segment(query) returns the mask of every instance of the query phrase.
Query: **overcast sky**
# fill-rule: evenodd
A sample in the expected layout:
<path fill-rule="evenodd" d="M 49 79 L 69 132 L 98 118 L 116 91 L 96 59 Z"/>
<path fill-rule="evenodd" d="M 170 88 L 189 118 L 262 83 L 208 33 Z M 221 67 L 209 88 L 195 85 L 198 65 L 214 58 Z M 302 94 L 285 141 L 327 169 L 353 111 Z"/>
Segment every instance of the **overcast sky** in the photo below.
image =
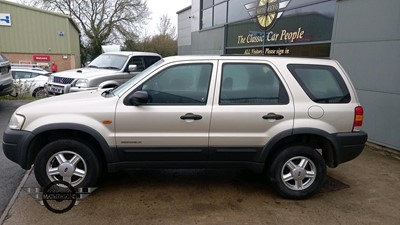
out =
<path fill-rule="evenodd" d="M 172 0 L 174 1 L 168 0 L 147 0 L 147 3 L 150 14 L 151 13 L 147 26 L 144 26 L 147 35 L 152 35 L 157 33 L 157 27 L 159 23 L 160 19 L 160 18 L 163 14 L 167 14 L 171 19 L 172 22 L 175 26 L 177 29 L 177 16 L 176 12 L 191 5 L 192 0 Z M 18 0 L 9 0 L 7 1 L 18 2 Z"/>
<path fill-rule="evenodd" d="M 150 12 L 151 12 L 150 18 L 148 22 L 148 28 L 149 35 L 157 33 L 157 27 L 159 23 L 160 19 L 160 18 L 163 14 L 167 14 L 171 19 L 171 20 L 177 29 L 177 16 L 176 12 L 191 5 L 192 0 L 172 0 L 174 1 L 169 0 L 169 1 L 165 0 L 161 1 L 162 0 L 147 0 L 147 4 Z"/>

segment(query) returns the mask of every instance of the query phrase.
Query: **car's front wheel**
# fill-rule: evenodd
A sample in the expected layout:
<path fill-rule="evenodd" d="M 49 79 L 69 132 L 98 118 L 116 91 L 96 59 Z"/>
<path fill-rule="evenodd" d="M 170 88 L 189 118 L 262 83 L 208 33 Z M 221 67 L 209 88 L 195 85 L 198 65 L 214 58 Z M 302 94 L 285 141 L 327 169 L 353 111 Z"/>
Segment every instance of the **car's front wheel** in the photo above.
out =
<path fill-rule="evenodd" d="M 270 166 L 268 173 L 271 183 L 276 191 L 283 197 L 293 199 L 303 199 L 311 196 L 317 192 L 322 186 L 326 176 L 326 165 L 324 160 L 320 154 L 314 149 L 310 147 L 301 145 L 298 145 L 285 148 L 279 153 L 277 155 Z"/>
<path fill-rule="evenodd" d="M 45 186 L 54 181 L 64 181 L 69 183 L 74 187 L 94 187 L 100 175 L 101 170 L 100 163 L 97 156 L 89 146 L 82 142 L 70 139 L 63 139 L 54 141 L 48 144 L 40 151 L 35 160 L 34 169 L 35 175 L 37 180 L 41 186 Z"/>

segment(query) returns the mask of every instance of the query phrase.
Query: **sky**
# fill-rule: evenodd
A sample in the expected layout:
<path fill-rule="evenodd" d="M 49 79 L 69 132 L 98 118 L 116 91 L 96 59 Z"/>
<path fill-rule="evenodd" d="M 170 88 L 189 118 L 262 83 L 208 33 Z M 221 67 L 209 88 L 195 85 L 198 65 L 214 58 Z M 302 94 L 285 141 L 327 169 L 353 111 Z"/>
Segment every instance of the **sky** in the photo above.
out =
<path fill-rule="evenodd" d="M 157 29 L 160 19 L 161 15 L 167 14 L 170 18 L 172 22 L 175 26 L 177 30 L 177 16 L 176 12 L 191 5 L 192 0 L 172 0 L 174 1 L 168 0 L 147 0 L 147 4 L 150 14 L 151 12 L 150 17 L 148 21 L 148 24 L 144 27 L 146 30 L 146 35 L 153 35 L 157 33 Z M 18 2 L 18 0 L 9 0 L 7 1 Z"/>
<path fill-rule="evenodd" d="M 175 26 L 177 30 L 177 16 L 176 12 L 191 5 L 192 0 L 172 0 L 174 1 L 168 0 L 147 0 L 147 5 L 151 13 L 150 18 L 148 22 L 148 34 L 151 35 L 157 33 L 157 27 L 159 23 L 161 15 L 167 14 L 171 19 L 171 21 Z"/>

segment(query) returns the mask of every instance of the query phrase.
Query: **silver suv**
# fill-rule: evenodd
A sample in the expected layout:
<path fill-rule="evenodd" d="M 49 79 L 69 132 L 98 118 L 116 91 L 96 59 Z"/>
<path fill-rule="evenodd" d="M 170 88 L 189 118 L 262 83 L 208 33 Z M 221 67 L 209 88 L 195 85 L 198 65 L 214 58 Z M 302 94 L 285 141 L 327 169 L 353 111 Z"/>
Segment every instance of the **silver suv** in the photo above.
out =
<path fill-rule="evenodd" d="M 69 182 L 74 186 L 94 186 L 102 171 L 115 171 L 128 168 L 221 168 L 248 169 L 265 174 L 277 192 L 284 197 L 298 199 L 308 197 L 317 192 L 325 180 L 327 166 L 333 167 L 356 158 L 362 151 L 368 135 L 360 130 L 363 119 L 363 109 L 360 105 L 354 88 L 342 67 L 335 60 L 246 56 L 179 56 L 162 59 L 115 90 L 99 90 L 78 93 L 40 100 L 21 107 L 15 111 L 4 134 L 3 147 L 6 156 L 26 170 L 33 164 L 36 177 L 41 186 L 60 179 Z"/>
<path fill-rule="evenodd" d="M 13 90 L 13 80 L 10 71 L 11 67 L 9 62 L 7 58 L 1 54 L 0 55 L 0 96 L 7 95 L 11 94 Z"/>
<path fill-rule="evenodd" d="M 161 56 L 155 53 L 145 52 L 123 52 L 111 52 L 102 54 L 96 58 L 85 68 L 76 69 L 55 73 L 50 77 L 46 86 L 47 93 L 50 95 L 56 95 L 73 92 L 93 90 L 100 88 L 115 88 L 128 80 L 154 63 L 161 59 Z"/>

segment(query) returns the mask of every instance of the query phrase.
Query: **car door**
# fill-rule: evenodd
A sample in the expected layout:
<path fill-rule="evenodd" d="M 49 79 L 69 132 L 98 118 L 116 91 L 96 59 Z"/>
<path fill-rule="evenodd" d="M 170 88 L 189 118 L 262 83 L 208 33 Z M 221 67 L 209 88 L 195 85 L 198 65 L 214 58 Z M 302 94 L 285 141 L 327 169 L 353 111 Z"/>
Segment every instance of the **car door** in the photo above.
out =
<path fill-rule="evenodd" d="M 220 60 L 219 65 L 218 77 L 211 122 L 210 133 L 210 159 L 218 161 L 257 161 L 260 157 L 262 150 L 271 138 L 280 132 L 285 131 L 291 131 L 293 127 L 294 109 L 288 90 L 284 81 L 275 68 L 264 60 L 259 62 L 251 61 Z"/>
<path fill-rule="evenodd" d="M 170 64 L 159 69 L 144 81 L 136 86 L 132 91 L 121 98 L 116 110 L 116 142 L 120 160 L 125 161 L 199 161 L 208 159 L 208 139 L 216 70 L 216 61 L 208 60 L 204 61 L 190 61 L 182 63 Z M 135 106 L 126 101 L 135 91 L 143 91 L 148 93 L 148 102 L 142 105 Z"/>

